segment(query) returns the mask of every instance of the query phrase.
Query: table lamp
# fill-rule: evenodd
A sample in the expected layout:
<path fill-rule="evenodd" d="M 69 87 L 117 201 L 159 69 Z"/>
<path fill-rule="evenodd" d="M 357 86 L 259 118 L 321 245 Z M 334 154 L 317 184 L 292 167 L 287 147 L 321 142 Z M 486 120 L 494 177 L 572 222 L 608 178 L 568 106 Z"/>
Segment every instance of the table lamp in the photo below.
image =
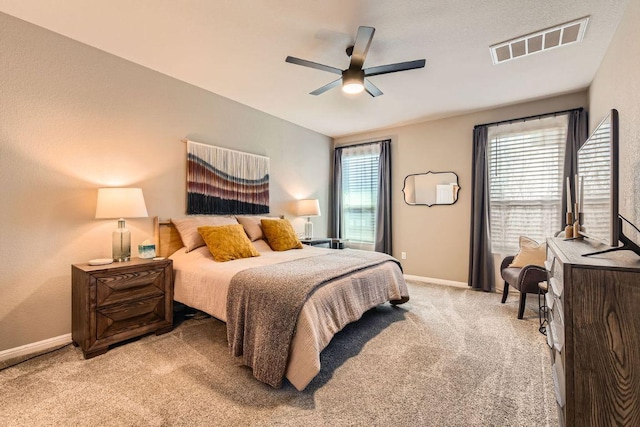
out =
<path fill-rule="evenodd" d="M 121 262 L 130 260 L 131 254 L 131 232 L 125 228 L 125 222 L 124 218 L 135 218 L 148 217 L 147 211 L 142 191 L 140 188 L 99 188 L 98 193 L 95 219 L 107 219 L 118 218 L 118 228 L 112 233 L 112 254 L 114 261 Z"/>
<path fill-rule="evenodd" d="M 307 221 L 305 224 L 304 239 L 313 239 L 313 224 L 310 220 L 310 216 L 321 216 L 320 210 L 319 203 L 318 199 L 303 199 L 297 201 L 297 216 L 307 216 Z"/>

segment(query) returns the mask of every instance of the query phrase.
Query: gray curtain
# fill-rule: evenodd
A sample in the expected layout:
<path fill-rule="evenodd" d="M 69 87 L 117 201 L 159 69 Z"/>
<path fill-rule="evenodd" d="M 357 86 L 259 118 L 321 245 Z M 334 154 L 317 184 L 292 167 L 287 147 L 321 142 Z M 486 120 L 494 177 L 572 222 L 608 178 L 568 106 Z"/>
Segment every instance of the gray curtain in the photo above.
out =
<path fill-rule="evenodd" d="M 385 140 L 380 142 L 379 180 L 378 185 L 378 204 L 376 214 L 376 222 L 375 251 L 385 253 L 391 255 L 392 249 L 392 244 L 391 183 L 391 140 Z"/>
<path fill-rule="evenodd" d="M 336 238 L 342 238 L 342 232 L 341 214 L 342 210 L 342 150 L 338 148 L 334 149 L 333 170 L 333 177 L 332 194 L 330 232 L 332 236 Z"/>
<path fill-rule="evenodd" d="M 492 290 L 494 282 L 494 275 L 493 256 L 491 252 L 489 221 L 489 198 L 487 168 L 487 158 L 488 130 L 486 125 L 474 127 L 473 141 L 472 187 L 471 196 L 471 216 L 468 284 L 471 288 L 488 292 Z"/>
<path fill-rule="evenodd" d="M 565 228 L 566 216 L 567 211 L 566 206 L 567 197 L 566 190 L 566 177 L 569 177 L 571 194 L 575 194 L 575 175 L 577 172 L 577 151 L 584 143 L 588 136 L 588 116 L 587 111 L 581 109 L 577 109 L 568 113 L 568 124 L 563 177 L 564 175 L 562 198 L 562 215 L 560 227 L 561 231 Z M 571 201 L 575 204 L 575 199 Z"/>

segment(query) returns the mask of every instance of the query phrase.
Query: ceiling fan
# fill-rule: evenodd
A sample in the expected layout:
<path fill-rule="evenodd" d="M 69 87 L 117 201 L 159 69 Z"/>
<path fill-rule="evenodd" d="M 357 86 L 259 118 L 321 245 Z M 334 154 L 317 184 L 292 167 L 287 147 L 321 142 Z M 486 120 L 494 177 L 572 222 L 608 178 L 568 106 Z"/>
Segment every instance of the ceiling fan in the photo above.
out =
<path fill-rule="evenodd" d="M 341 75 L 341 78 L 333 81 L 311 92 L 312 95 L 319 95 L 342 83 L 343 92 L 354 94 L 366 90 L 373 98 L 383 94 L 380 90 L 366 78 L 373 76 L 420 68 L 425 66 L 425 59 L 411 61 L 366 68 L 363 67 L 375 30 L 373 27 L 361 26 L 358 29 L 355 42 L 353 46 L 349 46 L 346 50 L 347 55 L 351 57 L 350 64 L 348 68 L 344 70 L 329 66 L 297 58 L 287 55 L 286 62 L 308 67 Z"/>

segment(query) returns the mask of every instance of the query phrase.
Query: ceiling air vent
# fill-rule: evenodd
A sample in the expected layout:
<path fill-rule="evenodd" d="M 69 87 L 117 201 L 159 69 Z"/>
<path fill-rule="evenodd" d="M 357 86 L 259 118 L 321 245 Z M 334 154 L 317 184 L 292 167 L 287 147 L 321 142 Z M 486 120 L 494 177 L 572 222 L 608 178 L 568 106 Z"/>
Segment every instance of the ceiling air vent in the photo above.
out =
<path fill-rule="evenodd" d="M 559 25 L 506 41 L 490 46 L 490 50 L 493 63 L 497 64 L 505 62 L 521 57 L 582 41 L 590 17 L 585 17 L 580 19 Z"/>

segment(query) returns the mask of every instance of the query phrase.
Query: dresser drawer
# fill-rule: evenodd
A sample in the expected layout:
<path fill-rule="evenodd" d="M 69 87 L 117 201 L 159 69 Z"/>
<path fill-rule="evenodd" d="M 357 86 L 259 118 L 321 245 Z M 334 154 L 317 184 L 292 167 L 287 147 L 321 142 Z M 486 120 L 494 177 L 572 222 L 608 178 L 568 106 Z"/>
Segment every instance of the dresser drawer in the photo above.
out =
<path fill-rule="evenodd" d="M 552 370 L 552 375 L 554 386 L 554 393 L 558 404 L 561 408 L 564 407 L 566 400 L 565 373 L 562 358 L 560 353 L 556 352 L 553 359 Z"/>
<path fill-rule="evenodd" d="M 163 269 L 153 269 L 155 270 L 132 271 L 106 275 L 97 274 L 93 276 L 96 288 L 96 305 L 100 307 L 132 300 L 164 295 L 165 280 Z"/>
<path fill-rule="evenodd" d="M 545 262 L 545 267 L 548 271 L 549 277 L 555 278 L 556 280 L 561 282 L 564 280 L 563 273 L 563 267 L 561 261 L 554 255 L 553 251 L 548 249 L 547 252 L 547 258 Z"/>
<path fill-rule="evenodd" d="M 555 300 L 553 309 L 549 310 L 549 329 L 551 332 L 548 337 L 548 344 L 559 352 L 562 351 L 565 344 L 565 330 L 564 317 L 562 313 L 562 306 L 561 301 Z"/>

